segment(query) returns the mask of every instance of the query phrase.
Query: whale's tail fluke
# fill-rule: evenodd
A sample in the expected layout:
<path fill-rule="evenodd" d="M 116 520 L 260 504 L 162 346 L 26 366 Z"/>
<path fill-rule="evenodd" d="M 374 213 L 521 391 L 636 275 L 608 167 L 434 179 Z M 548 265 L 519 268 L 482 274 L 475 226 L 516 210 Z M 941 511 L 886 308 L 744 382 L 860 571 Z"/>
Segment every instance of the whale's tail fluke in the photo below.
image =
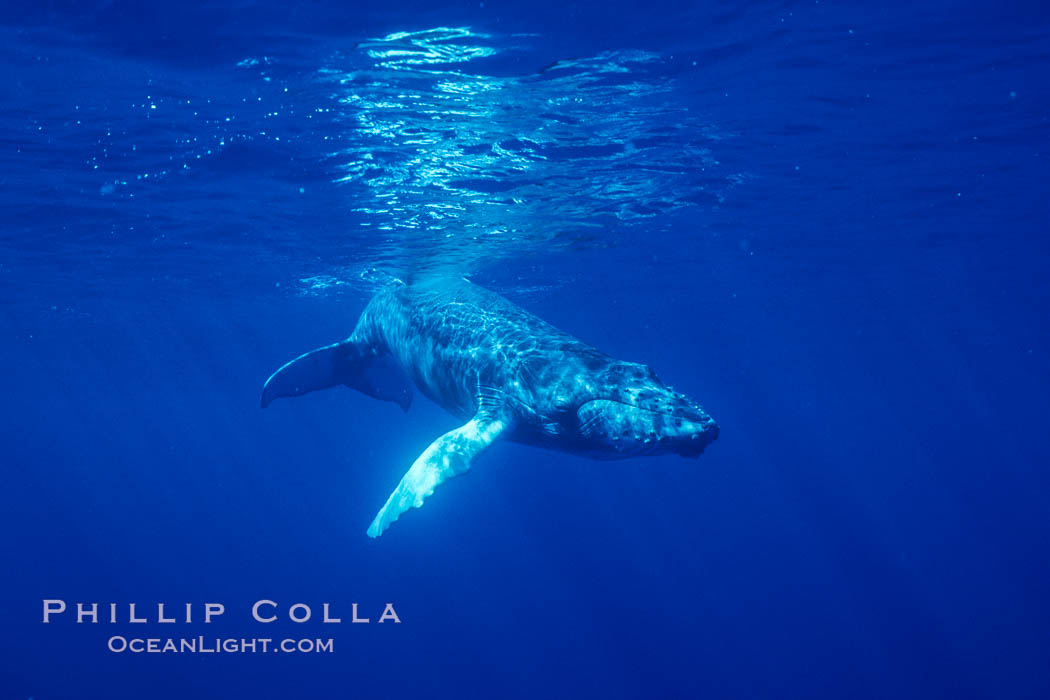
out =
<path fill-rule="evenodd" d="M 411 405 L 412 393 L 411 385 L 401 369 L 388 355 L 376 352 L 371 346 L 352 340 L 348 340 L 311 351 L 287 363 L 270 376 L 264 385 L 260 404 L 264 408 L 277 398 L 298 396 L 317 390 L 343 385 L 356 389 L 371 397 L 396 403 L 407 411 Z"/>

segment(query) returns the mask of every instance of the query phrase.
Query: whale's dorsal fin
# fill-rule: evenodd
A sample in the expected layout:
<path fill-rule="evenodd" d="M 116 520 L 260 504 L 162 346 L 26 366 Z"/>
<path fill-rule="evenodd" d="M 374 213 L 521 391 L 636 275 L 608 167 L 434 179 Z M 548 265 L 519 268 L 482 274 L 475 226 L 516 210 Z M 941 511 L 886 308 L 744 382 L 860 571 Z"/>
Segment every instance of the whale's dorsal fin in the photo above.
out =
<path fill-rule="evenodd" d="M 411 405 L 412 395 L 411 385 L 401 369 L 388 354 L 378 353 L 369 345 L 351 339 L 308 352 L 287 363 L 275 372 L 265 383 L 260 403 L 264 409 L 276 398 L 298 396 L 317 390 L 343 385 L 356 389 L 371 397 L 396 403 L 406 412 Z"/>
<path fill-rule="evenodd" d="M 433 442 L 414 462 L 368 528 L 367 533 L 370 537 L 378 537 L 409 508 L 422 506 L 423 502 L 443 481 L 468 471 L 473 460 L 508 428 L 508 420 L 482 411 L 464 425 L 446 433 Z"/>

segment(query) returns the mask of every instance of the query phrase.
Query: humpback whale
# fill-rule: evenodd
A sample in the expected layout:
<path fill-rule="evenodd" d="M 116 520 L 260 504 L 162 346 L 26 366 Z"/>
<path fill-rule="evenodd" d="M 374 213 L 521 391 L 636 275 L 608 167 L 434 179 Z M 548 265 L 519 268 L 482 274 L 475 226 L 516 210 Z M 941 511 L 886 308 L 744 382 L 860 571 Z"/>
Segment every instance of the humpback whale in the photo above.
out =
<path fill-rule="evenodd" d="M 348 339 L 305 353 L 278 369 L 264 384 L 261 399 L 263 409 L 276 399 L 344 385 L 381 400 L 397 403 L 407 412 L 412 401 L 412 385 L 465 423 L 437 438 L 411 465 L 367 530 L 369 536 L 378 537 L 409 508 L 418 507 L 443 482 L 468 470 L 476 458 L 498 438 L 605 459 L 664 454 L 698 456 L 718 435 L 719 427 L 698 403 L 663 384 L 649 366 L 617 360 L 559 330 L 502 297 L 465 280 L 433 279 L 409 283 L 394 281 L 382 288 L 368 303 Z"/>

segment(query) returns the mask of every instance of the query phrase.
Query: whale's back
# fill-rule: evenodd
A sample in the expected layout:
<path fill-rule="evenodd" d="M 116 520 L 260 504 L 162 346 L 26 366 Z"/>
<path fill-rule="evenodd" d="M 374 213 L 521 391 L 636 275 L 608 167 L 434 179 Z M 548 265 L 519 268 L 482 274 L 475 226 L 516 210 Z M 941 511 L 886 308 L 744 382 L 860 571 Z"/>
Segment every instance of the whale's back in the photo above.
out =
<path fill-rule="evenodd" d="M 407 371 L 424 394 L 458 415 L 469 415 L 476 411 L 478 394 L 497 389 L 506 397 L 530 405 L 537 401 L 536 390 L 539 385 L 548 386 L 558 378 L 547 376 L 553 355 L 570 362 L 573 370 L 599 366 L 610 359 L 605 354 L 562 331 L 497 294 L 463 280 L 436 279 L 388 286 L 373 298 L 363 315 L 359 329 L 376 336 Z"/>

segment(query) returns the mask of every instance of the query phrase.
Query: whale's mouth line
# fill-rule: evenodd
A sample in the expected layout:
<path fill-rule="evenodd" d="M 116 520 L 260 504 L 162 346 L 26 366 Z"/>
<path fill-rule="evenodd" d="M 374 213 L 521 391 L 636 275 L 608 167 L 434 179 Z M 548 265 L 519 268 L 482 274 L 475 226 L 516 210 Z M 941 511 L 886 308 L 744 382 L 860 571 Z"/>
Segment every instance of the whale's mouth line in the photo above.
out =
<path fill-rule="evenodd" d="M 656 410 L 646 407 L 628 403 L 615 399 L 610 399 L 600 398 L 587 401 L 580 405 L 577 411 L 578 415 L 588 405 L 599 403 L 608 404 L 615 404 L 636 411 L 641 411 L 670 418 L 681 418 L 682 416 L 678 415 L 672 410 Z"/>

